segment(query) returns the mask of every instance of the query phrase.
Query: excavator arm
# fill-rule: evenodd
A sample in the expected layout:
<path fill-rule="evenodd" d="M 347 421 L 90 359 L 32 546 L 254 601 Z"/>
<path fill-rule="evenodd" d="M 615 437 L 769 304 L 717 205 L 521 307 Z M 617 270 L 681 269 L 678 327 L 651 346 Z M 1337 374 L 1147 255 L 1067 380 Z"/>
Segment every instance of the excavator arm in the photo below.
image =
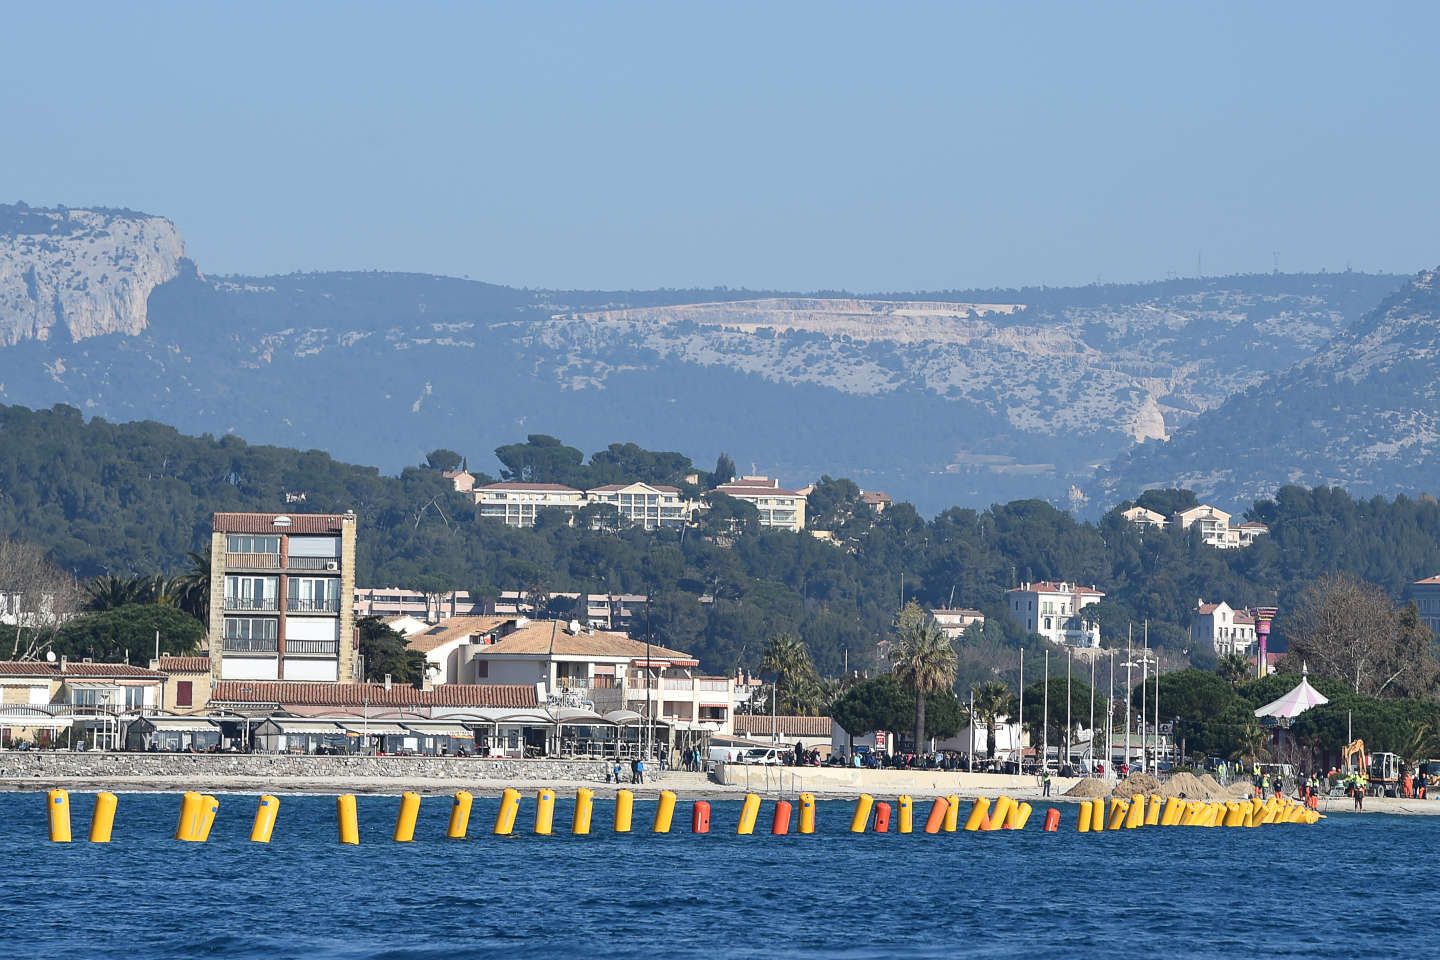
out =
<path fill-rule="evenodd" d="M 1368 777 L 1368 759 L 1364 741 L 1357 738 L 1342 749 L 1342 765 L 1346 766 L 1353 773 L 1359 773 Z"/>

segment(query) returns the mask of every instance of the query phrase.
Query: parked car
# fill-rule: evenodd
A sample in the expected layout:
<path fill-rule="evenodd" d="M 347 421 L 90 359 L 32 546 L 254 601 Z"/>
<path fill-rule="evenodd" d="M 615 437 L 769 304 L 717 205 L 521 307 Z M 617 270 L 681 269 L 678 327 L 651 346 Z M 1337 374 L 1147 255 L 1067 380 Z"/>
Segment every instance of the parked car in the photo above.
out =
<path fill-rule="evenodd" d="M 780 750 L 773 748 L 750 748 L 740 755 L 738 762 L 742 764 L 755 765 L 782 765 L 784 761 Z"/>

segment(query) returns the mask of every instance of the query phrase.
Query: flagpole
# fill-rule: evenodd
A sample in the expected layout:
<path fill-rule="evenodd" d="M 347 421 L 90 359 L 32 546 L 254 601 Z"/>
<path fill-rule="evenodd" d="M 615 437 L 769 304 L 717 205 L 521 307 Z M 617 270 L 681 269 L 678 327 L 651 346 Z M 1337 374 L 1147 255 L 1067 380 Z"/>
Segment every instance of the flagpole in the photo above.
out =
<path fill-rule="evenodd" d="M 1047 646 L 1045 655 L 1042 720 L 1042 742 L 1041 765 L 1042 773 L 1048 773 L 1048 672 L 1049 650 Z"/>
<path fill-rule="evenodd" d="M 1131 755 L 1131 673 L 1133 665 L 1133 623 L 1127 631 L 1126 689 L 1125 706 L 1125 753 L 1123 762 L 1128 768 Z"/>
<path fill-rule="evenodd" d="M 1090 772 L 1094 773 L 1096 731 L 1095 722 L 1095 700 L 1096 662 L 1098 658 L 1098 650 L 1092 653 L 1091 662 L 1090 691 L 1090 718 L 1089 722 L 1090 742 L 1091 766 Z"/>
<path fill-rule="evenodd" d="M 1024 688 L 1024 650 L 1021 646 L 1020 651 L 1019 684 L 1018 736 L 1019 740 L 1018 747 L 1019 751 L 1017 773 L 1023 776 L 1023 742 L 1024 738 L 1023 723 Z"/>
<path fill-rule="evenodd" d="M 1066 724 L 1065 734 L 1063 739 L 1065 746 L 1065 765 L 1068 765 L 1071 758 L 1070 739 L 1072 734 L 1071 717 L 1071 699 L 1072 651 L 1067 647 Z"/>

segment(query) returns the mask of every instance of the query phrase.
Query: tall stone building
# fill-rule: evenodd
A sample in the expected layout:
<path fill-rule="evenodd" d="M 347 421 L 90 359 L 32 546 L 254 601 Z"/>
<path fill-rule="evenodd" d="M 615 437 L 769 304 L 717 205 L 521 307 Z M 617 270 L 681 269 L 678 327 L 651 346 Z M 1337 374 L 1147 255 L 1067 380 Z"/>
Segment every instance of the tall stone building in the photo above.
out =
<path fill-rule="evenodd" d="M 342 515 L 250 513 L 216 513 L 212 520 L 210 645 L 213 677 L 218 680 L 276 680 L 350 682 L 358 680 L 353 611 L 356 520 L 353 512 Z"/>

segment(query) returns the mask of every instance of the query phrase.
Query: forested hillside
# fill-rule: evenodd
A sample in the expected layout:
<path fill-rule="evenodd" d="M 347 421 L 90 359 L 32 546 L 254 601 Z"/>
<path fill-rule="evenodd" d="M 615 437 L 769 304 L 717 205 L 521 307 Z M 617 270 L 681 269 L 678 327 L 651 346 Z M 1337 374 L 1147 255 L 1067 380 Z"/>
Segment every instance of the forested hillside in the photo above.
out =
<path fill-rule="evenodd" d="M 743 511 L 720 511 L 685 533 L 593 530 L 549 521 L 527 531 L 475 519 L 473 505 L 429 466 L 407 468 L 398 477 L 337 461 L 322 453 L 249 445 L 238 438 L 188 437 L 157 423 L 112 424 L 63 407 L 43 412 L 0 406 L 0 536 L 33 542 L 79 577 L 180 571 L 187 552 L 204 547 L 211 512 L 222 510 L 356 511 L 360 519 L 358 575 L 360 584 L 466 588 L 492 594 L 499 589 L 625 591 L 651 594 L 650 629 L 660 643 L 697 652 L 713 671 L 757 665 L 765 638 L 786 630 L 806 640 L 822 673 L 870 664 L 903 596 L 930 605 L 978 606 L 991 621 L 969 638 L 963 669 L 981 673 L 1024 639 L 1004 616 L 1003 591 L 1021 580 L 1065 579 L 1094 584 L 1108 593 L 1100 612 L 1104 635 L 1123 638 L 1127 624 L 1151 620 L 1151 639 L 1177 656 L 1189 648 L 1186 624 L 1198 597 L 1242 604 L 1277 603 L 1284 610 L 1312 578 L 1334 570 L 1349 571 L 1401 598 L 1409 582 L 1440 571 L 1440 507 L 1433 499 L 1355 500 L 1341 490 L 1286 488 L 1248 511 L 1272 530 L 1249 549 L 1218 552 L 1192 533 L 1136 529 L 1112 512 L 1097 524 L 1083 523 L 1041 501 L 1018 501 L 981 510 L 951 508 L 927 523 L 909 504 L 897 504 L 877 519 L 859 501 L 854 483 L 823 478 L 810 501 L 813 524 L 834 530 L 839 544 L 750 526 Z M 683 454 L 656 454 L 622 445 L 588 458 L 586 477 L 649 470 L 658 478 L 689 469 Z M 542 439 L 504 448 L 501 459 L 546 480 L 552 470 L 576 470 L 579 452 Z M 1140 500 L 1163 512 L 1193 501 L 1184 491 L 1151 491 Z"/>

